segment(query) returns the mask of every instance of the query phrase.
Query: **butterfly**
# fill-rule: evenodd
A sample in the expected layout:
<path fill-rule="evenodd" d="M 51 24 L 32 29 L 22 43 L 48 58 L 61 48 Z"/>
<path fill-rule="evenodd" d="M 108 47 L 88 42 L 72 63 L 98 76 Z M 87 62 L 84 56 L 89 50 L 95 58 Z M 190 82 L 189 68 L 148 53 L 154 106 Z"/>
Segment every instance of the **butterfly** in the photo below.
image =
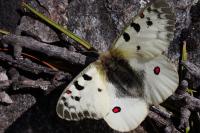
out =
<path fill-rule="evenodd" d="M 77 76 L 71 82 L 64 90 L 59 99 L 57 105 L 56 110 L 59 117 L 66 120 L 78 121 L 85 118 L 96 119 L 104 119 L 109 126 L 115 130 L 123 132 L 129 131 L 135 129 L 145 118 L 148 114 L 149 106 L 159 104 L 169 97 L 176 89 L 179 83 L 179 79 L 176 66 L 164 54 L 170 43 L 173 37 L 173 33 L 175 22 L 173 12 L 164 1 L 159 0 L 155 2 L 147 8 L 128 25 L 120 36 L 116 40 L 110 50 L 101 53 L 98 59 L 87 67 Z"/>

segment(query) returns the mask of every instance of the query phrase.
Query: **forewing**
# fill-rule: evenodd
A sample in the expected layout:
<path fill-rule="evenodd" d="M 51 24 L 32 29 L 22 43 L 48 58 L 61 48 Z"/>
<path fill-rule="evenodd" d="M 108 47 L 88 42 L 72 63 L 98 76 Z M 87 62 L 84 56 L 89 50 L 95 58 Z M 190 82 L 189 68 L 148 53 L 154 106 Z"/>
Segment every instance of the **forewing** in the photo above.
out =
<path fill-rule="evenodd" d="M 109 107 L 108 106 L 108 96 L 105 90 L 105 84 L 103 80 L 103 78 L 97 70 L 96 65 L 93 63 L 90 65 L 77 76 L 66 88 L 63 92 L 58 101 L 56 110 L 58 115 L 63 119 L 70 120 L 79 120 L 85 118 L 99 119 L 106 115 L 108 111 Z"/>
<path fill-rule="evenodd" d="M 171 95 L 176 89 L 178 85 L 179 79 L 177 71 L 175 66 L 163 54 L 167 49 L 173 37 L 174 28 L 175 24 L 175 18 L 171 8 L 166 4 L 164 0 L 156 0 L 151 6 L 147 8 L 125 29 L 124 33 L 120 36 L 112 50 L 117 51 L 126 59 L 127 59 L 130 64 L 134 70 L 139 72 L 143 72 L 143 77 L 142 77 L 144 84 L 144 89 L 145 87 L 144 94 L 145 98 L 148 104 L 158 104 L 162 102 Z M 156 71 L 160 71 L 157 73 Z"/>
<path fill-rule="evenodd" d="M 156 56 L 160 54 L 167 49 L 169 44 L 173 37 L 173 34 L 175 22 L 175 18 L 171 8 L 168 7 L 168 3 L 167 5 L 164 0 L 157 0 L 149 7 L 144 10 L 139 16 L 135 18 L 131 24 L 126 28 L 125 28 L 124 32 L 115 43 L 116 43 L 113 48 L 118 48 L 122 50 L 125 50 L 126 53 L 133 54 L 137 54 L 146 58 L 151 58 Z"/>

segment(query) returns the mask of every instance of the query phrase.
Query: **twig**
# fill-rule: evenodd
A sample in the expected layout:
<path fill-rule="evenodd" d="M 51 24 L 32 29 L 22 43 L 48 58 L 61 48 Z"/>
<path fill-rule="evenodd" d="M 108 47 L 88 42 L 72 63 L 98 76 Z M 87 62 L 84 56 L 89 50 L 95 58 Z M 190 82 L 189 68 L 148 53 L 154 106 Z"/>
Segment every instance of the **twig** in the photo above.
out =
<path fill-rule="evenodd" d="M 171 114 L 167 112 L 162 110 L 155 106 L 153 106 L 149 109 L 154 112 L 155 112 L 163 117 L 170 119 L 172 114 Z"/>
<path fill-rule="evenodd" d="M 187 69 L 190 74 L 197 78 L 200 78 L 200 71 L 199 67 L 192 63 L 188 61 L 184 62 L 182 62 L 183 66 Z"/>
<path fill-rule="evenodd" d="M 177 89 L 176 94 L 172 95 L 167 101 L 167 103 L 173 107 L 173 106 L 177 108 L 173 108 L 178 112 L 180 112 L 181 116 L 180 117 L 180 121 L 179 128 L 184 129 L 188 127 L 189 125 L 189 118 L 192 110 L 193 111 L 200 111 L 200 99 L 194 98 L 196 97 L 191 96 L 187 93 L 185 92 L 186 88 L 188 88 L 188 84 L 185 79 L 183 82 L 182 80 L 180 87 Z"/>
<path fill-rule="evenodd" d="M 49 68 L 42 66 L 38 64 L 34 63 L 27 59 L 22 59 L 18 60 L 14 59 L 11 55 L 5 54 L 4 52 L 0 52 L 0 60 L 3 61 L 4 61 L 13 66 L 20 69 L 30 72 L 34 74 L 47 73 L 45 74 L 55 75 L 55 74 L 59 72 L 54 70 L 53 70 Z M 66 73 L 66 76 L 71 76 L 71 75 Z"/>
<path fill-rule="evenodd" d="M 82 55 L 82 54 L 70 51 L 65 48 L 62 48 L 57 46 L 49 45 L 45 43 L 40 42 L 32 38 L 23 36 L 19 36 L 12 34 L 8 35 L 3 36 L 2 41 L 2 42 L 6 44 L 10 44 L 14 47 L 17 48 L 15 49 L 16 51 L 14 52 L 18 52 L 20 53 L 16 55 L 19 56 L 15 58 L 19 58 L 21 54 L 21 49 L 17 49 L 18 48 L 22 47 L 26 48 L 43 53 L 49 56 L 56 57 L 67 61 L 72 63 L 84 65 L 86 64 L 86 56 Z"/>
<path fill-rule="evenodd" d="M 166 119 L 162 117 L 158 114 L 154 112 L 150 111 L 148 115 L 148 117 L 154 121 L 158 127 L 163 128 L 164 126 L 164 129 L 165 133 L 179 133 L 181 132 L 177 130 L 174 126 L 170 120 L 171 119 Z"/>

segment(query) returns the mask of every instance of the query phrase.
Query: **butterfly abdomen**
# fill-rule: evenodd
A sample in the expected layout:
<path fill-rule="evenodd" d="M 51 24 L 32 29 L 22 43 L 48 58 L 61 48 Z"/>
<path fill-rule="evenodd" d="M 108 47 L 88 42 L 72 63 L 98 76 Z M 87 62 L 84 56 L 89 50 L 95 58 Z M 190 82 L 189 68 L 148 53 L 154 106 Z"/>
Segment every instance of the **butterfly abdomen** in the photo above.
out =
<path fill-rule="evenodd" d="M 117 95 L 120 97 L 127 96 L 138 97 L 142 97 L 143 95 L 144 82 L 143 84 L 144 72 L 142 71 L 137 71 L 133 69 L 126 58 L 124 58 L 122 54 L 119 50 L 115 49 L 116 50 L 112 50 L 101 55 L 100 60 L 102 66 L 102 70 L 103 70 L 107 80 L 115 86 L 117 90 Z"/>

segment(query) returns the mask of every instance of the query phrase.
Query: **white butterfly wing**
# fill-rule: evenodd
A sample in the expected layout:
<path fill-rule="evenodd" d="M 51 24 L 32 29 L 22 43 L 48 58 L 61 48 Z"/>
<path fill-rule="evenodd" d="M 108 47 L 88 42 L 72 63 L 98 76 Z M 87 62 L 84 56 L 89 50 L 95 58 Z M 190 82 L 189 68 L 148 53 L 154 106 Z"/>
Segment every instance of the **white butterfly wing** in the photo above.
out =
<path fill-rule="evenodd" d="M 166 1 L 157 0 L 148 8 L 144 11 L 142 16 L 135 19 L 133 23 L 130 24 L 125 30 L 121 37 L 120 36 L 112 50 L 114 51 L 117 50 L 121 52 L 123 56 L 127 59 L 134 70 L 139 71 L 143 71 L 144 80 L 145 98 L 148 104 L 158 104 L 162 102 L 171 95 L 176 89 L 178 85 L 179 80 L 178 75 L 176 68 L 163 54 L 167 49 L 173 36 L 173 31 L 175 23 L 175 18 L 171 10 L 165 2 Z M 154 71 L 160 71 L 158 74 Z"/>
<path fill-rule="evenodd" d="M 146 73 L 145 80 L 144 79 L 145 87 L 145 93 L 146 101 L 150 104 L 159 104 L 168 98 L 168 97 L 174 93 L 178 86 L 179 82 L 179 78 L 177 70 L 175 66 L 176 65 L 174 65 L 168 61 L 167 57 L 161 55 L 148 62 L 147 61 L 144 65 L 145 68 L 144 69 Z"/>
<path fill-rule="evenodd" d="M 178 86 L 179 80 L 178 74 L 176 68 L 174 64 L 170 63 L 166 56 L 160 55 L 148 60 L 147 59 L 135 58 L 129 60 L 129 63 L 132 68 L 138 72 L 143 83 L 143 86 L 140 88 L 128 88 L 129 92 L 133 91 L 134 92 L 140 94 L 141 90 L 143 93 L 143 95 L 125 94 L 123 95 L 121 91 L 117 86 L 112 84 L 111 82 L 107 82 L 107 87 L 109 98 L 109 104 L 110 106 L 108 114 L 103 118 L 108 124 L 109 126 L 118 131 L 125 132 L 135 129 L 140 123 L 144 120 L 148 113 L 148 109 L 149 105 L 154 104 L 158 104 L 162 102 L 167 99 L 171 95 L 172 95 Z M 126 82 L 122 82 L 117 84 L 122 86 L 122 88 L 126 86 Z M 122 73 L 119 74 L 123 77 Z M 123 65 L 119 66 L 123 68 Z M 134 87 L 138 87 L 137 85 Z M 118 77 L 113 77 L 116 78 Z"/>
<path fill-rule="evenodd" d="M 104 117 L 104 119 L 108 124 L 109 126 L 118 131 L 122 132 L 126 132 L 134 129 L 144 120 L 148 113 L 148 106 L 146 102 L 144 99 L 137 97 L 139 98 L 129 97 L 118 97 L 116 94 L 116 89 L 110 82 L 108 86 L 108 87 L 110 102 L 110 110 L 108 114 Z"/>
<path fill-rule="evenodd" d="M 134 129 L 144 120 L 148 113 L 148 106 L 144 99 L 139 98 L 127 97 L 121 97 L 117 96 L 117 88 L 108 81 L 104 79 L 97 69 L 98 68 L 93 62 L 75 78 L 67 87 L 63 92 L 61 96 L 58 101 L 56 110 L 58 115 L 63 119 L 70 120 L 80 120 L 84 118 L 100 119 L 103 118 L 108 124 L 112 128 L 118 131 L 123 131 L 121 132 L 129 131 Z"/>
<path fill-rule="evenodd" d="M 106 91 L 105 84 L 101 76 L 97 70 L 97 69 L 93 62 L 91 65 L 90 65 L 77 76 L 66 88 L 61 95 L 58 101 L 56 110 L 58 115 L 63 119 L 70 120 L 79 120 L 85 118 L 100 119 L 107 114 L 108 110 L 109 110 L 108 95 Z"/>
<path fill-rule="evenodd" d="M 147 58 L 151 58 L 161 54 L 163 51 L 167 50 L 169 44 L 173 37 L 173 32 L 175 24 L 175 18 L 171 8 L 168 7 L 164 0 L 157 0 L 149 7 L 139 16 L 135 18 L 131 24 L 126 28 L 124 32 L 118 39 L 115 45 L 114 44 L 114 48 L 124 49 L 127 53 L 138 53 L 139 50 L 141 55 L 146 57 Z"/>
<path fill-rule="evenodd" d="M 130 59 L 129 61 L 131 66 L 135 69 L 139 71 L 143 71 L 144 75 L 143 74 L 144 80 L 143 78 L 144 86 L 144 95 L 146 100 L 148 104 L 158 104 L 162 102 L 166 99 L 171 95 L 172 95 L 177 88 L 178 87 L 179 79 L 177 69 L 174 64 L 172 64 L 166 56 L 162 55 L 155 57 L 150 60 L 141 60 L 141 58 L 137 59 Z"/>

